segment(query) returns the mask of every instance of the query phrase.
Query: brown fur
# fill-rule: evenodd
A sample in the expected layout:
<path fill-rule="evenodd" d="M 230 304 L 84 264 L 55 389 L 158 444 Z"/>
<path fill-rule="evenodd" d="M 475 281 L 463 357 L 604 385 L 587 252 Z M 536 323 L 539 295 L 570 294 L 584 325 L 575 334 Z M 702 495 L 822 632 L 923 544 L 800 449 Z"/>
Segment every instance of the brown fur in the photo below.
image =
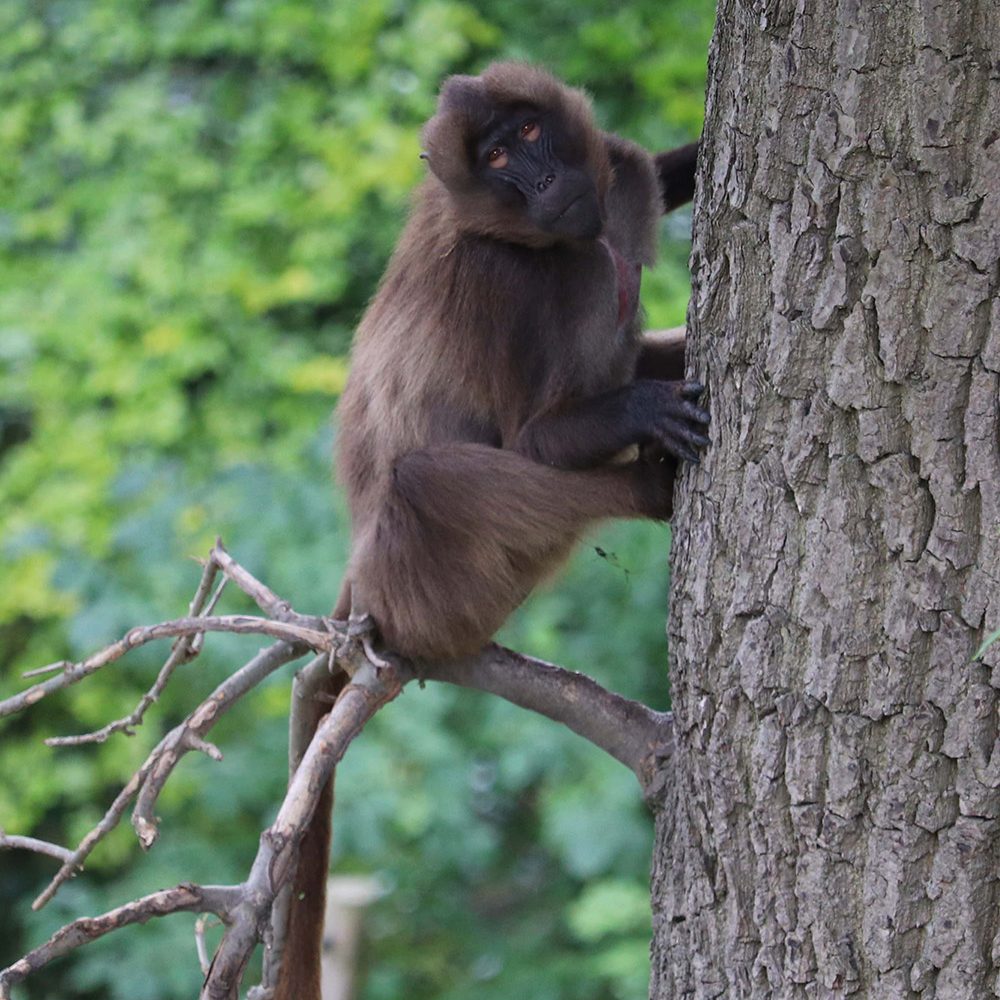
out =
<path fill-rule="evenodd" d="M 636 476 L 563 471 L 538 464 L 520 435 L 533 418 L 629 382 L 639 349 L 637 324 L 615 331 L 618 304 L 613 259 L 598 241 L 569 245 L 537 231 L 522 233 L 525 223 L 477 189 L 463 153 L 469 114 L 448 107 L 449 83 L 442 93 L 443 108 L 424 129 L 432 169 L 377 295 L 356 334 L 351 377 L 339 409 L 339 477 L 349 493 L 355 543 L 350 571 L 355 605 L 373 615 L 388 646 L 411 657 L 442 658 L 472 652 L 482 646 L 533 586 L 565 554 L 588 523 L 603 517 L 650 515 L 639 496 Z M 494 100 L 562 106 L 574 129 L 585 138 L 587 161 L 605 205 L 607 238 L 629 261 L 652 262 L 659 197 L 651 159 L 635 146 L 596 131 L 586 99 L 541 71 L 511 63 L 491 67 L 476 83 Z"/>
<path fill-rule="evenodd" d="M 350 378 L 339 408 L 338 475 L 351 505 L 353 541 L 347 584 L 335 614 L 371 613 L 387 648 L 415 658 L 448 658 L 480 649 L 537 582 L 563 560 L 588 524 L 606 517 L 666 517 L 670 513 L 674 459 L 612 464 L 613 457 L 636 440 L 636 423 L 666 391 L 650 383 L 632 386 L 639 358 L 659 378 L 682 378 L 683 345 L 643 347 L 634 313 L 623 321 L 618 292 L 624 270 L 652 263 L 666 182 L 647 152 L 595 127 L 588 99 L 537 68 L 503 62 L 476 77 L 454 77 L 444 84 L 437 112 L 423 132 L 431 172 L 417 194 L 413 211 L 377 293 L 356 333 Z M 516 208 L 499 204 L 480 184 L 469 162 L 468 143 L 493 108 L 525 104 L 558 112 L 596 187 L 604 226 L 601 240 L 562 240 L 533 226 Z M 318 1000 L 318 964 L 327 842 L 317 851 L 314 837 L 311 858 L 300 860 L 293 923 L 276 1000 Z M 324 802 L 312 825 L 328 837 L 329 819 Z"/>

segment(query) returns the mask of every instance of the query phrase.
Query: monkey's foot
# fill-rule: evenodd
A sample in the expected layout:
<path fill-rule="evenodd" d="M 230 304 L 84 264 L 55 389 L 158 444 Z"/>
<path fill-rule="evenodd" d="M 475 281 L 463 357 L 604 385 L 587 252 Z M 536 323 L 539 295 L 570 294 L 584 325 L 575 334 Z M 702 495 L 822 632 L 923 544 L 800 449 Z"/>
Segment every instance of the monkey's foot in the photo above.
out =
<path fill-rule="evenodd" d="M 348 620 L 347 627 L 347 634 L 350 640 L 360 642 L 366 657 L 377 669 L 387 669 L 391 664 L 376 652 L 373 646 L 373 637 L 376 632 L 376 626 L 374 620 L 370 614 L 365 614 L 356 616 L 352 613 Z"/>

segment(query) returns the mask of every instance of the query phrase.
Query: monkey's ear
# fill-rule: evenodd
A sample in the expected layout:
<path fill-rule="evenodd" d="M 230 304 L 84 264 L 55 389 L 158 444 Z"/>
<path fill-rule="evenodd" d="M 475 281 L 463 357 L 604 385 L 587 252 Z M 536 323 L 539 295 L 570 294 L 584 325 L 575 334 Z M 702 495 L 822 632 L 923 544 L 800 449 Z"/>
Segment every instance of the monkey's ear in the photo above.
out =
<path fill-rule="evenodd" d="M 453 75 L 446 79 L 440 91 L 437 110 L 438 114 L 447 113 L 457 115 L 473 123 L 475 119 L 482 118 L 489 98 L 484 82 L 482 78 L 465 75 Z"/>
<path fill-rule="evenodd" d="M 457 75 L 447 78 L 441 90 L 436 113 L 427 123 L 423 131 L 423 146 L 430 169 L 449 189 L 458 190 L 472 186 L 475 180 L 472 168 L 472 148 L 477 134 L 487 126 L 491 113 L 488 94 L 480 77 Z"/>

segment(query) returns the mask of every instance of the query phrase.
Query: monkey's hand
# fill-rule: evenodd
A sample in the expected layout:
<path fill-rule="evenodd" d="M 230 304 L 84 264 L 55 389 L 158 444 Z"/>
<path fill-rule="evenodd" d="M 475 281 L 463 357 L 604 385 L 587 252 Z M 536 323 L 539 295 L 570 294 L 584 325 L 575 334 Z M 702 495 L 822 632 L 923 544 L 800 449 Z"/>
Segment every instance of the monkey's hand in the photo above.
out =
<path fill-rule="evenodd" d="M 573 401 L 538 414 L 523 425 L 513 448 L 533 461 L 566 469 L 585 469 L 606 465 L 631 446 L 639 446 L 640 451 L 651 451 L 697 462 L 697 450 L 710 442 L 704 432 L 709 421 L 708 412 L 694 404 L 704 387 L 696 381 L 664 381 L 652 379 L 641 379 L 594 397 Z"/>
<path fill-rule="evenodd" d="M 696 401 L 704 391 L 704 387 L 699 381 L 672 381 L 638 380 L 633 385 L 633 391 L 629 400 L 631 416 L 639 430 L 639 443 L 643 446 L 644 458 L 653 459 L 661 452 L 695 463 L 699 462 L 698 449 L 711 443 L 705 432 L 711 419 L 708 411 L 696 405 Z"/>

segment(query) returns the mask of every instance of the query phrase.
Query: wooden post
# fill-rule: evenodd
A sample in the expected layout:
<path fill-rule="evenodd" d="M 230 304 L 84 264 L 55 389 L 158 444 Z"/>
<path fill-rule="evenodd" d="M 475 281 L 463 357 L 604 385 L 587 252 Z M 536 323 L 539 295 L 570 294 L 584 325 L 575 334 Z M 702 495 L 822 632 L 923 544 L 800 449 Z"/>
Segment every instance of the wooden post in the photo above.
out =
<path fill-rule="evenodd" d="M 339 875 L 328 879 L 322 961 L 322 1000 L 353 1000 L 356 993 L 356 982 L 365 908 L 385 893 L 378 880 L 368 876 Z"/>

